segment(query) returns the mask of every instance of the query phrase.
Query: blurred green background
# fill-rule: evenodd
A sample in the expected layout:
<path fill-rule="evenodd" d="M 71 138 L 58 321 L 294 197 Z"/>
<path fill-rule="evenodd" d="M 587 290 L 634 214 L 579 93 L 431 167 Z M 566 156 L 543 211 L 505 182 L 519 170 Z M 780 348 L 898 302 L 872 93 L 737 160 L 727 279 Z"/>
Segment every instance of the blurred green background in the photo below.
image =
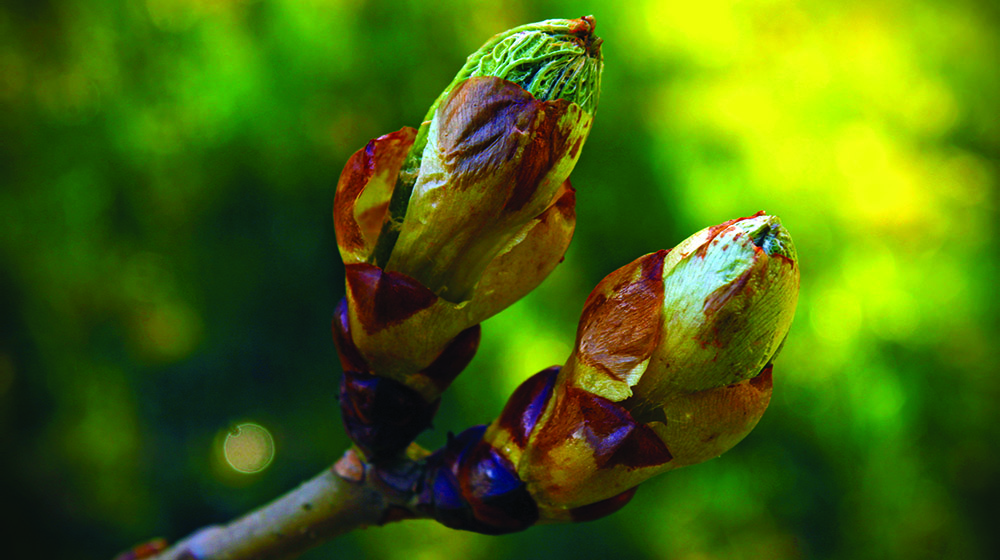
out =
<path fill-rule="evenodd" d="M 344 284 L 330 216 L 335 182 L 345 160 L 371 138 L 420 121 L 426 108 L 471 52 L 495 32 L 538 19 L 595 14 L 607 64 L 596 125 L 572 180 L 578 191 L 578 229 L 567 259 L 535 293 L 484 325 L 482 350 L 445 399 L 435 430 L 421 441 L 439 446 L 446 432 L 489 421 L 522 379 L 567 357 L 583 300 L 605 274 L 642 254 L 669 247 L 700 228 L 762 209 L 781 216 L 798 243 L 803 286 L 796 321 L 775 371 L 775 398 L 757 430 L 725 457 L 651 480 L 623 512 L 591 524 L 540 527 L 502 538 L 454 532 L 425 521 L 357 532 L 316 550 L 305 558 L 471 559 L 528 558 L 1000 558 L 1000 535 L 994 518 L 1000 501 L 1000 409 L 997 212 L 1000 157 L 1000 11 L 989 1 L 570 1 L 158 0 L 8 0 L 0 10 L 0 434 L 5 550 L 34 550 L 11 557 L 101 559 L 155 535 L 176 539 L 203 525 L 227 520 L 282 493 L 330 464 L 347 446 L 335 400 L 339 371 L 328 325 Z M 274 439 L 274 460 L 254 475 L 238 472 L 222 458 L 226 434 L 242 421 L 258 424 Z"/>

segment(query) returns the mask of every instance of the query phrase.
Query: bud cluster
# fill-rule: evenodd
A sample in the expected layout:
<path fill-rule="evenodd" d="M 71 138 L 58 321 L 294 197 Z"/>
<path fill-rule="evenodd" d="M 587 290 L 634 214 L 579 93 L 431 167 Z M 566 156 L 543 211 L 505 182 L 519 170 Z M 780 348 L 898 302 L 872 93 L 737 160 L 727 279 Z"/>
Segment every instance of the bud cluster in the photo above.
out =
<path fill-rule="evenodd" d="M 343 368 L 340 399 L 345 426 L 375 476 L 412 514 L 432 517 L 450 527 L 495 535 L 522 530 L 540 521 L 586 521 L 612 513 L 627 503 L 641 482 L 661 472 L 715 458 L 735 445 L 753 429 L 770 402 L 773 365 L 793 319 L 799 284 L 797 256 L 789 234 L 776 217 L 760 213 L 704 229 L 673 248 L 645 255 L 604 277 L 587 299 L 568 361 L 533 375 L 512 394 L 500 416 L 488 425 L 467 429 L 435 453 L 405 452 L 419 433 L 430 426 L 443 392 L 473 358 L 480 339 L 480 322 L 521 298 L 542 281 L 562 258 L 575 228 L 575 192 L 567 181 L 592 123 L 598 97 L 602 62 L 592 17 L 571 20 L 551 20 L 516 28 L 493 38 L 472 56 L 431 108 L 420 130 L 405 128 L 373 140 L 348 161 L 337 187 L 334 213 L 339 249 L 345 265 L 347 296 L 337 309 L 333 330 Z"/>

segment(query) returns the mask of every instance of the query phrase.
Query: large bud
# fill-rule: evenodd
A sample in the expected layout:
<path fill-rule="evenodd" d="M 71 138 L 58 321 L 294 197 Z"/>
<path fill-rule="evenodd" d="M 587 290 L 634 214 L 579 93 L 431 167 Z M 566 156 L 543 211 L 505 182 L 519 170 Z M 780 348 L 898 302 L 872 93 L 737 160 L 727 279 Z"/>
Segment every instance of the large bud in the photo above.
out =
<path fill-rule="evenodd" d="M 557 203 L 572 209 L 572 200 L 566 200 L 567 181 L 591 127 L 599 93 L 602 64 L 599 39 L 593 35 L 594 18 L 586 17 L 574 20 L 549 20 L 515 28 L 494 37 L 475 53 L 430 108 L 420 130 L 404 129 L 371 142 L 364 152 L 355 154 L 354 174 L 345 167 L 335 204 L 335 219 L 341 253 L 345 262 L 366 262 L 412 277 L 440 297 L 456 304 L 471 299 L 491 262 L 519 241 L 532 229 L 534 222 Z M 512 286 L 503 300 L 514 301 L 523 294 L 523 287 Z"/>
<path fill-rule="evenodd" d="M 511 398 L 500 418 L 491 425 L 484 438 L 513 465 L 540 509 L 541 518 L 577 519 L 620 507 L 635 486 L 657 473 L 714 458 L 734 446 L 752 430 L 768 405 L 771 393 L 771 363 L 790 327 L 797 299 L 799 275 L 793 242 L 776 217 L 759 214 L 702 230 L 671 250 L 646 255 L 607 276 L 588 297 L 578 329 L 576 347 L 561 371 L 547 370 L 529 379 Z"/>
<path fill-rule="evenodd" d="M 464 361 L 443 356 L 454 338 L 522 297 L 544 279 L 560 261 L 570 241 L 575 223 L 575 193 L 567 181 L 593 120 L 601 69 L 599 41 L 593 35 L 593 17 L 574 20 L 552 20 L 513 29 L 492 39 L 473 55 L 431 108 L 420 130 L 405 128 L 373 140 L 348 161 L 337 187 L 333 213 L 340 252 L 346 266 L 347 302 L 344 321 L 334 321 L 338 340 L 350 340 L 350 351 L 360 359 L 344 361 L 345 369 L 361 363 L 368 371 L 410 388 L 426 403 L 433 403 L 462 367 L 434 368 L 441 361 L 453 365 Z M 361 398 L 345 408 L 366 416 Z"/>
<path fill-rule="evenodd" d="M 424 130 L 419 134 L 414 150 L 421 150 L 418 169 L 415 161 L 409 161 L 402 172 L 404 182 L 418 172 L 402 223 L 387 222 L 386 240 L 399 228 L 398 239 L 386 266 L 415 278 L 450 302 L 460 302 L 470 298 L 486 266 L 526 224 L 551 204 L 573 168 L 594 119 L 601 73 L 600 40 L 593 36 L 594 20 L 590 17 L 576 20 L 551 20 L 516 28 L 495 37 L 474 54 L 428 114 L 425 145 L 421 145 Z"/>

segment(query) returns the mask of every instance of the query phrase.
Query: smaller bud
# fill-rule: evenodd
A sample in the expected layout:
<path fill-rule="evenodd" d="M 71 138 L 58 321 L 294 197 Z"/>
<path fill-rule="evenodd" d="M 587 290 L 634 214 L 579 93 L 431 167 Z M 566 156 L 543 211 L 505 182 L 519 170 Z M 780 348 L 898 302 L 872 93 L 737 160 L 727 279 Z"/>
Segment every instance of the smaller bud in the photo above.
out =
<path fill-rule="evenodd" d="M 505 453 L 539 506 L 543 518 L 572 520 L 594 504 L 621 504 L 623 494 L 655 474 L 716 457 L 743 439 L 754 427 L 771 400 L 771 364 L 788 332 L 796 305 L 799 280 L 796 256 L 790 237 L 777 218 L 761 213 L 702 230 L 671 250 L 646 255 L 607 276 L 588 297 L 579 326 L 575 351 L 557 376 L 552 370 L 534 377 L 518 390 L 484 439 Z"/>

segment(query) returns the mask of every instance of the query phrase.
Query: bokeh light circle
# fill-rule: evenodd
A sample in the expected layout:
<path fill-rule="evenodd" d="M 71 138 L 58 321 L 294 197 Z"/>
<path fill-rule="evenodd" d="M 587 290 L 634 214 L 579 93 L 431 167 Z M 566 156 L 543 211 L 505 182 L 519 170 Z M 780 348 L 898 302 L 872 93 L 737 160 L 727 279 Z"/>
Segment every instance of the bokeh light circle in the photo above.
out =
<path fill-rule="evenodd" d="M 228 466 L 241 473 L 250 474 L 260 472 L 267 468 L 273 459 L 274 455 L 274 444 L 272 436 L 266 428 L 254 423 L 241 423 L 236 426 L 226 435 L 223 445 L 223 454 Z"/>

